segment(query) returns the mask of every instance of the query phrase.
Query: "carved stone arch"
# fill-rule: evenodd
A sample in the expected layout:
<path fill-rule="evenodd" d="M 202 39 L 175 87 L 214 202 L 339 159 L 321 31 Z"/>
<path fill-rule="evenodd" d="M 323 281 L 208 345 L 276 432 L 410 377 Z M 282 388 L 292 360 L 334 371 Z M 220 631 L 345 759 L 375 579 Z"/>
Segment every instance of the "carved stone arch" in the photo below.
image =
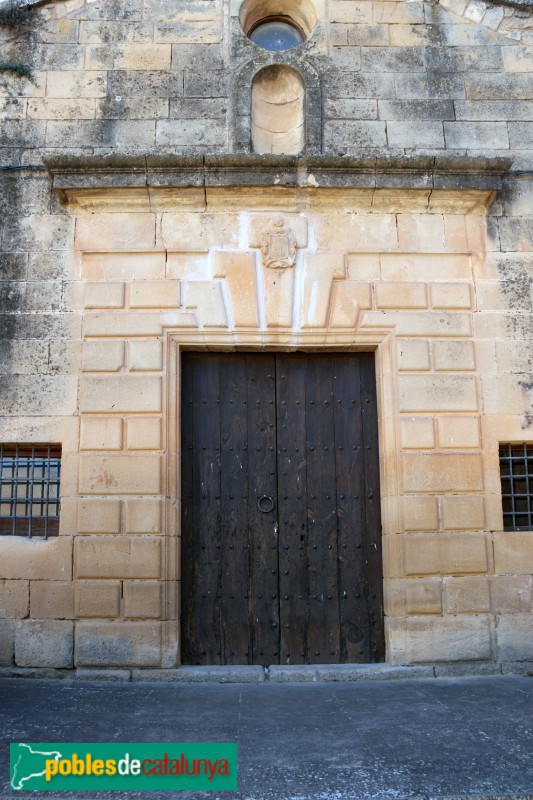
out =
<path fill-rule="evenodd" d="M 305 139 L 301 153 L 305 155 L 316 155 L 322 152 L 322 102 L 320 82 L 318 72 L 308 61 L 297 56 L 287 54 L 265 52 L 265 54 L 252 59 L 242 66 L 235 76 L 231 90 L 234 109 L 233 142 L 233 152 L 252 153 L 251 129 L 252 87 L 254 79 L 258 73 L 266 67 L 279 65 L 288 67 L 299 73 L 305 88 L 304 116 L 305 120 Z"/>

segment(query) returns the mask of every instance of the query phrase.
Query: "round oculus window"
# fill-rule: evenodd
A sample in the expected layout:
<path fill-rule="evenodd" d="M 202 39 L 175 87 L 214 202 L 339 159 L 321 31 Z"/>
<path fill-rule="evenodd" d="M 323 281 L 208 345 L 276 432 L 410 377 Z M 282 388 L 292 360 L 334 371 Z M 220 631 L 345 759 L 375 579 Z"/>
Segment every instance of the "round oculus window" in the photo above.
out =
<path fill-rule="evenodd" d="M 251 41 L 265 49 L 271 51 L 283 51 L 296 47 L 304 42 L 305 38 L 299 28 L 284 19 L 278 19 L 270 17 L 259 21 L 248 34 Z"/>

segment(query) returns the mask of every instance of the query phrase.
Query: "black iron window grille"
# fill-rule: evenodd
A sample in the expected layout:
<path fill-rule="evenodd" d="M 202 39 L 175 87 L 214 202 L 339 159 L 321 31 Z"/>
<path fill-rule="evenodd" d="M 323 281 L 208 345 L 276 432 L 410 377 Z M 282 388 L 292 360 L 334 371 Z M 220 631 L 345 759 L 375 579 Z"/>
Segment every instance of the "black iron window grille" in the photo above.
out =
<path fill-rule="evenodd" d="M 521 444 L 506 444 L 500 446 L 500 474 L 501 480 L 504 530 L 533 530 L 533 445 Z"/>
<path fill-rule="evenodd" d="M 60 445 L 20 445 L 0 445 L 0 535 L 41 536 L 45 538 L 58 535 L 59 531 L 61 451 Z"/>

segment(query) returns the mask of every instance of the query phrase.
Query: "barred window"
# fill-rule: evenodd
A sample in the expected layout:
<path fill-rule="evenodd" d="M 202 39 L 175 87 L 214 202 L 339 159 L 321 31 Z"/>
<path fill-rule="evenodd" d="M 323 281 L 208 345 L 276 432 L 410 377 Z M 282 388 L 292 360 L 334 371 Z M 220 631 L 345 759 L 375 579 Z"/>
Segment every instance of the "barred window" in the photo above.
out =
<path fill-rule="evenodd" d="M 506 444 L 500 446 L 500 472 L 501 480 L 504 530 L 512 531 L 521 530 L 533 530 L 533 445 L 521 444 Z"/>
<path fill-rule="evenodd" d="M 58 535 L 59 531 L 61 447 L 57 445 L 40 445 L 10 444 L 0 446 L 0 535 L 41 536 L 45 538 Z"/>

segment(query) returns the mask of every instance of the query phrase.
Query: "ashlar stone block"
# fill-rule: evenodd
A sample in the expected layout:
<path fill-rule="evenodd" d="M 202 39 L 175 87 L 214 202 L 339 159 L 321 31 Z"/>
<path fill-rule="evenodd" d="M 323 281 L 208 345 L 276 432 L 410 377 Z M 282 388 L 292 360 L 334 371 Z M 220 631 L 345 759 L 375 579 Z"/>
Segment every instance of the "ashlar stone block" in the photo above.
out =
<path fill-rule="evenodd" d="M 472 453 L 448 454 L 431 453 L 423 454 L 406 453 L 402 457 L 403 485 L 406 492 L 421 493 L 478 492 L 483 490 L 483 476 L 481 456 Z"/>
<path fill-rule="evenodd" d="M 94 97 L 105 97 L 106 93 L 106 71 L 99 72 L 93 71 L 86 73 L 82 71 L 70 71 L 66 70 L 56 71 L 52 70 L 47 72 L 46 81 L 46 95 L 53 98 Z"/>
<path fill-rule="evenodd" d="M 106 578 L 127 579 L 158 578 L 160 574 L 161 564 L 160 538 L 134 538 L 100 537 L 76 537 L 75 548 L 75 569 L 77 578 Z"/>
<path fill-rule="evenodd" d="M 381 272 L 383 280 L 392 281 L 420 281 L 437 280 L 444 275 L 450 279 L 468 279 L 472 274 L 470 255 L 454 253 L 446 254 L 436 252 L 430 253 L 403 252 L 398 254 L 388 253 L 380 254 Z"/>
<path fill-rule="evenodd" d="M 7 618 L 22 618 L 26 617 L 29 611 L 29 582 L 26 580 L 0 580 L 0 619 Z"/>
<path fill-rule="evenodd" d="M 439 574 L 444 575 L 456 575 L 478 573 L 486 574 L 488 566 L 487 547 L 485 536 L 481 534 L 470 533 L 462 534 L 413 534 L 402 536 L 404 572 L 406 576 Z"/>
<path fill-rule="evenodd" d="M 76 666 L 96 667 L 101 666 L 108 667 L 112 666 L 139 667 L 159 666 L 161 661 L 161 637 L 160 626 L 153 621 L 147 622 L 87 621 L 77 623 L 75 662 Z"/>
<path fill-rule="evenodd" d="M 155 244 L 155 216 L 148 213 L 115 213 L 111 214 L 100 214 L 80 215 L 77 220 L 76 229 L 76 247 L 80 250 L 129 250 L 133 251 L 137 248 L 152 249 Z M 127 273 L 112 269 L 113 259 L 106 259 L 102 253 L 88 254 L 84 257 L 84 265 L 103 258 L 107 263 L 108 270 L 115 274 L 99 275 L 114 280 L 127 278 Z M 118 260 L 122 262 L 123 267 L 128 263 L 146 259 L 150 263 L 150 255 L 138 254 L 136 259 L 124 254 Z M 89 280 L 96 280 L 98 276 L 87 271 L 86 276 Z"/>
<path fill-rule="evenodd" d="M 444 131 L 446 146 L 448 148 L 487 149 L 509 149 L 509 139 L 506 122 L 444 122 Z"/>
<path fill-rule="evenodd" d="M 424 120 L 419 120 L 415 121 L 387 121 L 387 138 L 389 146 L 395 148 L 411 148 L 413 141 L 417 141 L 417 146 L 421 148 L 444 148 L 444 136 L 442 122 L 438 121 Z M 406 28 L 407 38 L 413 40 L 408 44 L 418 44 L 416 34 L 413 36 L 412 28 Z M 393 26 L 396 29 L 400 26 Z"/>
<path fill-rule="evenodd" d="M 78 532 L 84 534 L 111 534 L 120 532 L 121 516 L 121 501 L 104 498 L 91 500 L 87 499 L 79 500 L 78 509 Z"/>
<path fill-rule="evenodd" d="M 114 287 L 116 281 L 153 280 L 165 277 L 165 252 L 96 252 L 82 253 L 82 277 L 87 281 L 105 281 L 99 291 L 96 287 L 90 291 L 97 292 L 97 299 L 108 296 L 108 286 Z M 81 231 L 83 238 L 80 244 L 88 243 L 94 239 L 92 246 L 97 247 L 97 238 L 91 230 L 89 222 L 85 221 Z M 152 235 L 152 222 L 149 215 L 141 215 L 141 238 L 146 235 L 146 242 Z M 113 294 L 114 301 L 118 302 L 118 294 Z M 122 220 L 118 218 L 117 225 L 121 224 Z M 116 218 L 118 214 L 112 214 L 112 218 Z M 111 292 L 116 293 L 116 289 L 112 288 Z M 135 213 L 133 217 L 138 218 Z"/>
<path fill-rule="evenodd" d="M 159 456 L 138 455 L 133 456 L 105 456 L 88 455 L 80 457 L 79 486 L 81 494 L 93 495 L 150 494 L 159 494 L 161 485 L 161 460 Z"/>
<path fill-rule="evenodd" d="M 228 322 L 222 290 L 222 285 L 220 281 L 197 281 L 183 283 L 183 304 L 185 308 L 197 310 L 204 327 L 226 327 Z"/>
<path fill-rule="evenodd" d="M 124 284 L 107 281 L 105 283 L 99 282 L 87 282 L 84 286 L 84 302 L 85 308 L 94 309 L 103 308 L 122 308 L 124 305 Z M 92 254 L 88 254 L 84 257 L 89 259 Z M 102 258 L 99 254 L 98 258 Z"/>
<path fill-rule="evenodd" d="M 330 329 L 346 329 L 355 328 L 360 308 L 364 308 L 371 307 L 371 297 L 370 284 L 363 282 L 348 280 L 335 280 L 332 285 L 329 315 L 328 316 Z"/>
<path fill-rule="evenodd" d="M 327 320 L 327 316 L 333 280 L 345 277 L 345 271 L 344 255 L 339 253 L 306 254 L 303 281 L 303 289 L 301 305 L 301 327 L 308 328 L 325 327 Z"/>
<path fill-rule="evenodd" d="M 384 311 L 365 312 L 361 322 L 362 327 L 382 326 L 394 327 L 397 335 L 407 337 L 449 336 L 454 337 L 471 335 L 471 315 L 462 313 L 445 312 L 403 311 Z"/>
<path fill-rule="evenodd" d="M 63 581 L 31 581 L 30 588 L 30 616 L 35 619 L 72 619 L 74 615 L 74 588 L 72 583 Z"/>
<path fill-rule="evenodd" d="M 347 259 L 348 278 L 361 281 L 378 279 L 381 273 L 380 258 L 377 253 L 348 253 Z"/>
<path fill-rule="evenodd" d="M 122 447 L 122 430 L 123 424 L 121 418 L 117 418 L 93 417 L 83 416 L 80 421 L 80 450 L 120 450 Z"/>
<path fill-rule="evenodd" d="M 432 307 L 438 309 L 470 309 L 472 306 L 472 289 L 471 284 L 467 283 L 443 283 L 432 283 L 430 287 L 430 292 Z M 449 226 L 450 224 L 447 220 L 447 238 L 450 238 Z M 446 220 L 452 219 L 447 217 Z"/>
<path fill-rule="evenodd" d="M 231 305 L 232 316 L 236 327 L 249 327 L 256 328 L 259 323 L 259 316 L 256 277 L 255 254 L 251 253 L 224 252 L 220 251 L 215 254 L 215 267 L 214 278 L 225 278 L 228 287 Z"/>
<path fill-rule="evenodd" d="M 396 217 L 392 214 L 353 213 L 348 215 L 330 214 L 324 214 L 316 219 L 316 239 L 318 249 L 334 252 L 363 250 L 367 248 L 371 250 L 396 249 L 397 245 Z M 358 275 L 349 275 L 357 279 L 363 279 Z"/>
<path fill-rule="evenodd" d="M 136 311 L 120 313 L 115 313 L 110 311 L 98 313 L 87 314 L 84 321 L 84 331 L 86 337 L 111 337 L 122 336 L 126 337 L 161 336 L 164 326 L 173 327 L 196 327 L 196 322 L 191 314 L 182 311 L 164 310 L 156 312 L 146 312 Z"/>
<path fill-rule="evenodd" d="M 478 407 L 476 380 L 474 376 L 457 375 L 441 376 L 434 375 L 420 376 L 403 375 L 399 377 L 400 403 L 400 410 L 404 412 L 455 411 L 476 411 Z"/>
<path fill-rule="evenodd" d="M 161 449 L 162 443 L 162 433 L 161 420 L 157 417 L 129 417 L 126 421 L 126 441 L 128 450 L 157 450 Z"/>
<path fill-rule="evenodd" d="M 468 250 L 468 242 L 467 238 L 465 220 L 461 214 L 444 214 L 444 224 L 447 250 Z M 455 284 L 443 284 L 452 288 Z M 457 103 L 453 105 L 457 106 Z"/>
<path fill-rule="evenodd" d="M 435 441 L 434 422 L 432 417 L 416 416 L 407 416 L 401 418 L 400 422 L 401 436 L 401 444 L 404 449 L 414 449 L 418 450 L 425 449 L 431 449 L 435 447 Z"/>
<path fill-rule="evenodd" d="M 129 304 L 130 308 L 175 308 L 179 307 L 179 283 L 174 281 L 166 280 L 157 282 L 153 281 L 137 282 L 130 283 L 129 288 Z"/>
<path fill-rule="evenodd" d="M 329 7 L 329 16 L 330 22 L 351 23 L 372 23 L 373 19 L 373 15 L 372 10 L 373 4 L 367 0 L 332 0 Z M 384 9 L 381 13 L 385 14 Z M 389 3 L 388 5 L 393 5 L 393 3 Z M 388 4 L 382 3 L 383 6 Z"/>
<path fill-rule="evenodd" d="M 441 448 L 460 449 L 471 448 L 478 448 L 480 443 L 479 416 L 446 416 L 442 415 L 437 417 L 437 428 L 438 446 Z"/>
<path fill-rule="evenodd" d="M 134 340 L 129 343 L 129 367 L 130 371 L 161 371 L 163 367 L 163 349 L 161 341 L 146 341 Z"/>
<path fill-rule="evenodd" d="M 439 529 L 439 518 L 437 498 L 432 496 L 416 496 L 405 496 L 402 498 L 403 522 L 405 530 L 410 531 L 434 531 Z"/>
<path fill-rule="evenodd" d="M 533 576 L 529 575 L 508 576 L 502 575 L 498 575 L 490 578 L 490 585 L 491 607 L 494 613 L 500 614 L 533 613 Z"/>
<path fill-rule="evenodd" d="M 87 45 L 86 52 L 85 69 L 90 70 L 115 70 L 119 69 L 126 70 L 166 70 L 171 68 L 171 44 L 160 43 L 156 44 L 152 42 L 148 44 L 132 42 L 130 43 L 115 43 L 114 47 L 98 45 Z"/>
<path fill-rule="evenodd" d="M 436 214 L 399 214 L 397 218 L 398 230 L 398 245 L 400 249 L 429 252 L 435 251 L 442 252 L 445 248 L 445 238 L 444 221 L 442 215 Z"/>
<path fill-rule="evenodd" d="M 508 532 L 494 534 L 494 546 L 495 572 L 498 574 L 525 575 L 533 573 L 533 532 L 527 531 L 519 531 L 515 532 L 507 531 Z"/>
<path fill-rule="evenodd" d="M 381 282 L 375 284 L 376 303 L 379 308 L 391 308 L 395 309 L 404 308 L 410 309 L 415 308 L 427 308 L 426 286 L 422 283 L 392 282 Z"/>
<path fill-rule="evenodd" d="M 238 214 L 177 213 L 162 213 L 161 220 L 161 241 L 166 249 L 181 251 L 190 251 L 197 254 L 212 247 L 231 247 L 237 249 L 239 245 L 239 232 L 240 228 Z"/>
<path fill-rule="evenodd" d="M 502 48 L 503 59 L 505 71 L 510 73 L 525 72 L 533 73 L 533 47 L 530 45 L 514 45 L 516 46 Z"/>
<path fill-rule="evenodd" d="M 52 620 L 28 619 L 15 622 L 15 664 L 20 667 L 36 667 L 69 668 L 73 667 L 73 622 L 66 620 Z"/>
<path fill-rule="evenodd" d="M 429 342 L 422 340 L 414 340 L 398 339 L 396 343 L 396 351 L 399 371 L 426 371 L 431 368 L 430 359 Z"/>
<path fill-rule="evenodd" d="M 483 530 L 485 527 L 485 517 L 484 500 L 483 496 L 478 495 L 466 496 L 458 496 L 450 495 L 442 498 L 442 505 L 443 525 L 445 530 Z"/>
<path fill-rule="evenodd" d="M 529 614 L 520 614 L 504 615 L 497 617 L 496 627 L 497 647 L 497 656 L 499 661 L 533 661 L 533 615 Z"/>
<path fill-rule="evenodd" d="M 465 371 L 471 371 L 476 368 L 474 347 L 474 343 L 470 341 L 438 340 L 433 342 L 433 361 L 435 369 L 439 371 L 450 371 L 454 372 Z"/>
<path fill-rule="evenodd" d="M 280 270 L 275 270 L 264 268 L 263 273 L 264 291 L 265 295 L 267 324 L 268 328 L 288 327 L 292 326 L 293 310 L 294 272 L 292 269 Z"/>
<path fill-rule="evenodd" d="M 156 41 L 169 41 L 173 43 L 173 52 L 179 50 L 178 45 L 182 44 L 211 45 L 216 44 L 222 40 L 222 31 L 219 19 L 215 22 L 207 20 L 201 23 L 198 21 L 186 21 L 175 23 L 165 23 L 156 27 L 155 37 Z"/>
<path fill-rule="evenodd" d="M 78 119 L 95 119 L 95 99 L 89 99 L 44 98 L 37 98 L 28 100 L 28 108 L 27 115 L 29 119 L 61 120 Z"/>
<path fill-rule="evenodd" d="M 325 123 L 324 134 L 325 145 L 328 149 L 340 146 L 349 153 L 357 152 L 360 148 L 385 147 L 387 142 L 385 122 L 374 120 L 369 121 L 347 120 L 333 120 Z"/>
<path fill-rule="evenodd" d="M 64 536 L 60 536 L 45 540 L 36 538 L 12 537 L 2 537 L 0 544 L 0 555 L 2 566 L 2 575 L 3 579 L 44 580 L 57 580 L 70 581 L 72 577 L 72 538 Z"/>
<path fill-rule="evenodd" d="M 167 274 L 169 278 L 176 278 L 193 280 L 204 279 L 208 278 L 207 259 L 207 252 L 202 252 L 168 252 L 167 257 Z"/>
<path fill-rule="evenodd" d="M 124 614 L 126 618 L 153 619 L 158 619 L 161 617 L 162 605 L 162 587 L 159 582 L 151 581 L 125 581 L 123 586 L 124 600 Z"/>
<path fill-rule="evenodd" d="M 418 578 L 416 579 L 386 579 L 384 583 L 384 595 L 385 613 L 389 616 L 400 616 L 430 614 L 442 614 L 442 582 L 440 578 Z"/>
<path fill-rule="evenodd" d="M 444 593 L 444 609 L 446 613 L 457 614 L 488 613 L 490 609 L 489 580 L 487 576 L 470 576 L 461 578 L 445 577 L 443 581 Z"/>
<path fill-rule="evenodd" d="M 13 664 L 14 656 L 15 629 L 15 621 L 12 619 L 0 619 L 0 666 L 10 666 Z"/>
<path fill-rule="evenodd" d="M 121 584 L 117 581 L 90 581 L 77 581 L 75 588 L 75 605 L 76 617 L 81 618 L 117 618 L 120 614 L 121 590 Z"/>
<path fill-rule="evenodd" d="M 387 621 L 387 632 L 388 650 L 392 664 L 432 663 L 436 662 L 489 660 L 491 656 L 491 633 L 490 622 L 486 615 L 471 617 L 466 616 L 433 618 L 392 618 Z"/>
<path fill-rule="evenodd" d="M 162 515 L 161 500 L 150 498 L 144 498 L 142 499 L 129 499 L 125 501 L 125 532 L 129 534 L 149 534 L 160 533 L 162 530 Z"/>
<path fill-rule="evenodd" d="M 161 381 L 159 377 L 140 376 L 96 377 L 84 376 L 82 380 L 80 405 L 82 412 L 106 412 L 110 413 L 131 412 L 161 411 L 162 395 Z"/>

